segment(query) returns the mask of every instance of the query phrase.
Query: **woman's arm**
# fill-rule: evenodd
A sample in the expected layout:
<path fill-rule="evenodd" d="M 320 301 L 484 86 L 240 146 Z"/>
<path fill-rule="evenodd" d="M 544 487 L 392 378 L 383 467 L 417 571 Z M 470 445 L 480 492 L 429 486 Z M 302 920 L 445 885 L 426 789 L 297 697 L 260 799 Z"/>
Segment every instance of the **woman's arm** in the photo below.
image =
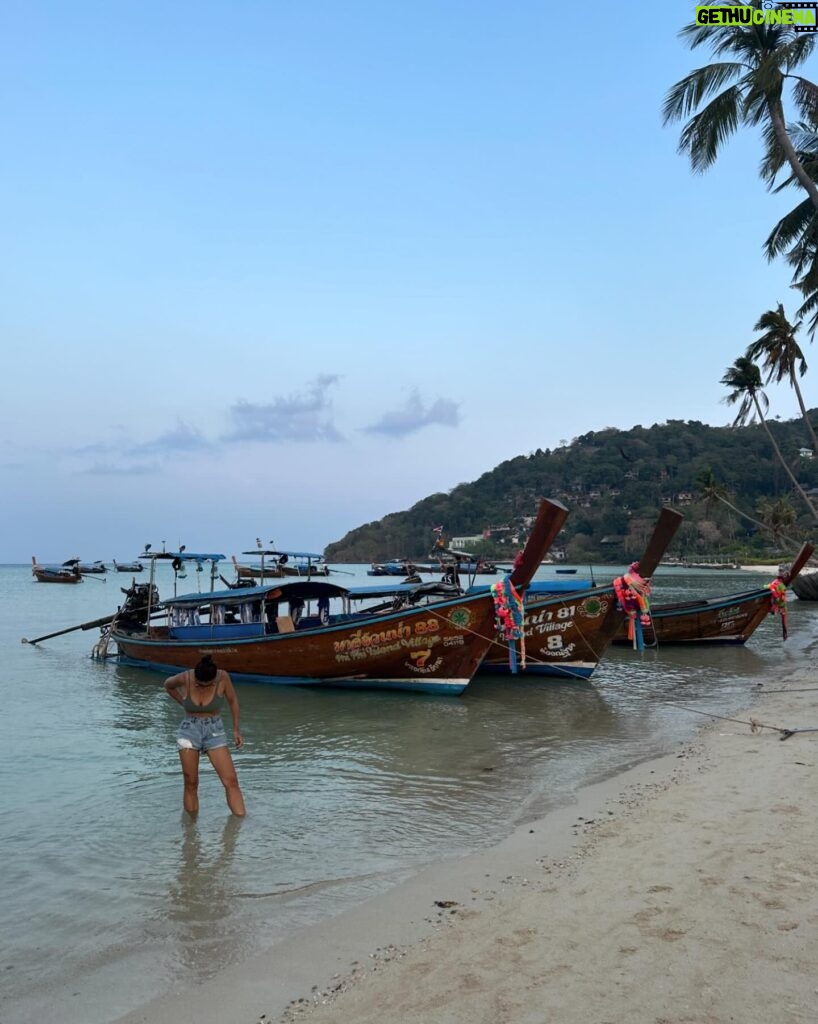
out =
<path fill-rule="evenodd" d="M 224 670 L 224 688 L 223 692 L 230 708 L 233 726 L 233 731 L 234 739 L 237 749 L 243 746 L 243 738 L 240 732 L 239 723 L 240 716 L 238 699 L 231 679 L 228 673 Z"/>
<path fill-rule="evenodd" d="M 182 706 L 184 699 L 180 692 L 181 688 L 185 685 L 187 677 L 187 671 L 183 672 L 167 678 L 164 684 L 166 691 L 171 698 L 177 703 Z"/>

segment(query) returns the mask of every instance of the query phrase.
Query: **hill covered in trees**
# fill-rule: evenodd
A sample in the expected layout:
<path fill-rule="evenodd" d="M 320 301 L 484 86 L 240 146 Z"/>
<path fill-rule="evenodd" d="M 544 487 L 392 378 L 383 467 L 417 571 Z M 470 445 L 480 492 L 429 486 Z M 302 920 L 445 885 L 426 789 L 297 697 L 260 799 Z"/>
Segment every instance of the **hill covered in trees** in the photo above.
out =
<path fill-rule="evenodd" d="M 507 461 L 473 481 L 423 499 L 410 508 L 359 527 L 324 550 L 330 562 L 367 562 L 402 556 L 420 560 L 427 558 L 435 539 L 434 528 L 442 525 L 445 538 L 470 538 L 463 547 L 487 557 L 510 559 L 522 544 L 541 497 L 559 498 L 571 511 L 555 549 L 569 561 L 588 563 L 620 562 L 639 553 L 662 505 L 670 505 L 686 515 L 669 554 L 767 557 L 781 554 L 817 533 L 815 519 L 793 487 L 762 426 L 714 427 L 695 421 L 673 420 L 646 428 L 638 425 L 626 431 L 609 428 L 579 436 L 563 447 L 536 451 Z M 818 487 L 818 452 L 811 452 L 804 420 L 767 422 L 790 468 L 806 490 Z"/>

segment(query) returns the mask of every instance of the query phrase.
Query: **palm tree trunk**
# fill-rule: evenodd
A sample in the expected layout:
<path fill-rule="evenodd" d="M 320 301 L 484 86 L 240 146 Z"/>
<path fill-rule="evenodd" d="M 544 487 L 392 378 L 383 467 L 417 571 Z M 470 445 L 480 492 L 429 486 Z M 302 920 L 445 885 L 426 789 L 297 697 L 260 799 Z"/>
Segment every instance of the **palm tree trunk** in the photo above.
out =
<path fill-rule="evenodd" d="M 769 533 L 773 535 L 773 539 L 775 539 L 775 533 L 769 525 L 743 511 L 721 495 L 717 493 L 713 495 L 714 499 L 724 504 L 738 516 L 745 519 Z M 801 542 L 782 534 L 779 539 L 792 544 L 796 549 L 800 547 Z"/>
<path fill-rule="evenodd" d="M 803 418 L 807 426 L 813 445 L 813 454 L 818 458 L 818 438 L 808 415 L 801 391 L 794 374 L 792 375 L 791 380 Z"/>
<path fill-rule="evenodd" d="M 757 398 L 754 393 L 752 397 L 755 405 L 756 411 L 780 462 L 809 509 L 814 519 L 818 522 L 818 512 L 786 461 L 774 437 L 764 416 Z"/>
<path fill-rule="evenodd" d="M 818 186 L 805 169 L 799 158 L 786 129 L 782 105 L 780 99 L 767 99 L 767 105 L 770 117 L 777 140 L 783 151 L 786 158 L 792 169 L 794 175 L 807 192 L 814 207 L 818 208 Z"/>

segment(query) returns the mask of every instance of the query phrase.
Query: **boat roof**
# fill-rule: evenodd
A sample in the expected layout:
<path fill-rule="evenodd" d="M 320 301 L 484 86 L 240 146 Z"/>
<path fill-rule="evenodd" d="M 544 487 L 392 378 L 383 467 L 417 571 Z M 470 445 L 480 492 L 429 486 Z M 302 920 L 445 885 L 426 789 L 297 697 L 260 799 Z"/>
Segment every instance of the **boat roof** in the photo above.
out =
<path fill-rule="evenodd" d="M 184 561 L 195 561 L 199 562 L 208 561 L 217 561 L 225 559 L 225 554 L 205 553 L 195 553 L 186 551 L 165 551 L 158 552 L 150 551 L 146 551 L 139 555 L 138 558 L 152 559 L 157 560 L 169 560 L 178 559 Z"/>
<path fill-rule="evenodd" d="M 449 597 L 454 596 L 446 586 L 434 580 L 420 583 L 407 583 L 358 586 L 348 587 L 346 591 L 351 599 L 358 600 L 373 598 L 386 598 L 411 594 L 418 592 L 422 594 L 427 593 L 431 594 L 439 593 L 441 597 Z"/>
<path fill-rule="evenodd" d="M 342 596 L 348 593 L 347 589 L 331 582 L 309 579 L 294 578 L 278 580 L 274 583 L 256 587 L 242 587 L 210 592 L 184 594 L 161 602 L 165 607 L 196 605 L 215 603 L 236 604 L 254 600 L 262 600 L 268 596 L 274 599 L 314 599 L 322 597 Z"/>
<path fill-rule="evenodd" d="M 286 555 L 290 557 L 315 560 L 323 560 L 323 555 L 315 553 L 306 552 L 288 551 L 277 549 L 264 549 L 259 548 L 242 552 L 243 555 L 272 556 L 277 556 Z"/>

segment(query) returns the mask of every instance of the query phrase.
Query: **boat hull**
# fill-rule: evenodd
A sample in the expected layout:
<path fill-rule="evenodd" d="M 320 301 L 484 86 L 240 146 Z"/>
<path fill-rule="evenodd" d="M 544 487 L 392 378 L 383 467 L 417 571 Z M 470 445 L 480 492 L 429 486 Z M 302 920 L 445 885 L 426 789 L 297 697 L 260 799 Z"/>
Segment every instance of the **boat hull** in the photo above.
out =
<path fill-rule="evenodd" d="M 198 627 L 203 631 L 192 640 L 172 637 L 165 626 L 138 633 L 111 631 L 123 663 L 168 673 L 191 668 L 207 653 L 237 680 L 274 685 L 316 685 L 352 688 L 412 690 L 420 692 L 457 695 L 463 691 L 493 642 L 495 633 L 493 600 L 489 594 L 439 603 L 419 609 L 315 628 L 247 637 L 218 637 L 219 627 Z"/>
<path fill-rule="evenodd" d="M 515 659 L 510 658 L 507 644 L 497 642 L 479 667 L 480 674 L 504 674 L 512 672 L 514 662 L 525 676 L 550 676 L 565 679 L 586 680 L 590 678 L 602 657 L 625 620 L 612 586 L 604 586 L 589 590 L 527 599 L 524 610 L 525 652 L 524 669 L 521 644 L 515 642 Z"/>
<path fill-rule="evenodd" d="M 767 587 L 755 590 L 701 601 L 655 607 L 651 609 L 651 622 L 643 626 L 643 638 L 645 646 L 680 645 L 742 645 L 749 639 L 771 611 L 771 592 Z M 613 641 L 618 646 L 633 646 L 633 641 L 627 636 L 627 622 Z"/>
<path fill-rule="evenodd" d="M 44 569 L 33 568 L 32 572 L 37 582 L 45 583 L 66 584 L 76 584 L 82 582 L 82 576 L 80 575 L 56 570 L 52 571 Z"/>

